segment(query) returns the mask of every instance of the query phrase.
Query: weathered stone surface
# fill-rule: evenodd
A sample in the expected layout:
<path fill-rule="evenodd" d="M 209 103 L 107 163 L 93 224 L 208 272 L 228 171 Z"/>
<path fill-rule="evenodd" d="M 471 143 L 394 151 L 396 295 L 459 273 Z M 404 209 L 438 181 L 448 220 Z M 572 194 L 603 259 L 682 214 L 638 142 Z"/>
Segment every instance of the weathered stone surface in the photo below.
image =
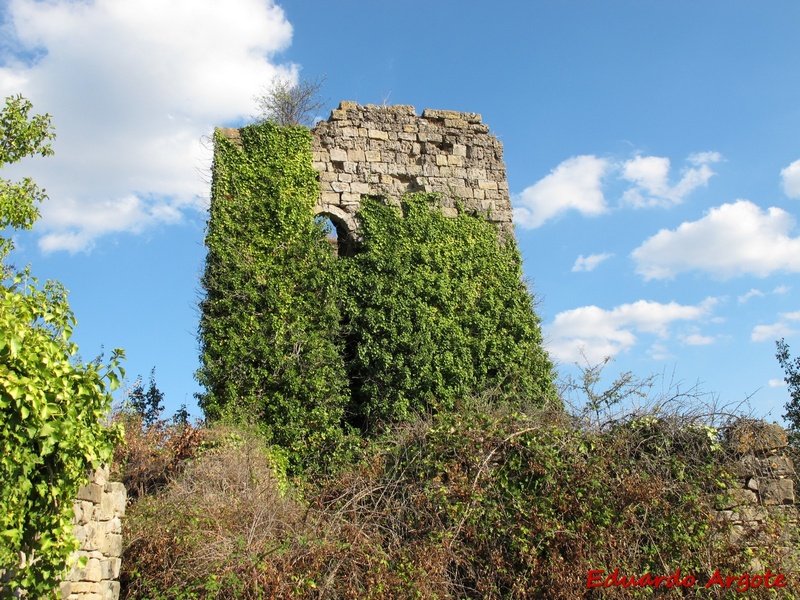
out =
<path fill-rule="evenodd" d="M 778 480 L 766 481 L 760 494 L 765 505 L 794 504 L 795 499 L 792 479 L 778 479 Z"/>
<path fill-rule="evenodd" d="M 777 424 L 769 424 L 762 421 L 746 421 L 734 427 L 729 433 L 729 443 L 732 450 L 738 454 L 757 453 L 767 452 L 787 446 L 787 435 L 781 426 Z"/>
<path fill-rule="evenodd" d="M 77 499 L 87 501 L 97 505 L 101 500 L 104 489 L 104 485 L 100 485 L 95 483 L 90 483 L 83 486 L 78 490 Z"/>
<path fill-rule="evenodd" d="M 360 240 L 359 223 L 351 218 L 349 222 L 342 221 L 338 213 L 357 213 L 362 196 L 380 197 L 393 206 L 407 193 L 421 191 L 440 194 L 443 211 L 448 217 L 458 216 L 457 205 L 468 211 L 487 215 L 488 220 L 496 224 L 502 237 L 513 235 L 512 214 L 501 143 L 488 130 L 477 113 L 427 109 L 419 117 L 412 106 L 361 106 L 353 102 L 342 102 L 329 120 L 318 123 L 312 131 L 313 166 L 320 174 L 320 197 L 314 213 L 327 215 L 336 224 L 340 239 L 352 242 Z"/>
<path fill-rule="evenodd" d="M 74 532 L 80 543 L 80 548 L 70 559 L 71 568 L 60 587 L 61 598 L 69 600 L 118 600 L 120 590 L 118 581 L 121 565 L 122 537 L 122 518 L 125 512 L 126 494 L 124 486 L 120 483 L 108 481 L 110 473 L 105 468 L 94 471 L 92 482 L 81 489 L 81 493 L 74 503 Z M 86 565 L 81 569 L 78 561 L 82 556 L 86 561 Z"/>

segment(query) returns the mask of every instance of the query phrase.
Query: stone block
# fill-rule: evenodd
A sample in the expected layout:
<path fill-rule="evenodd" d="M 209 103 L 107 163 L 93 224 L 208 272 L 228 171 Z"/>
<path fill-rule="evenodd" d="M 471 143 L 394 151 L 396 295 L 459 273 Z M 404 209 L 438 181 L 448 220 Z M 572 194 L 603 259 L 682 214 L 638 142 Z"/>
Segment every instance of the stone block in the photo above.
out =
<path fill-rule="evenodd" d="M 120 583 L 117 581 L 104 581 L 103 584 L 103 590 L 102 592 L 103 600 L 116 600 L 119 598 L 120 590 Z"/>
<path fill-rule="evenodd" d="M 341 137 L 358 137 L 358 129 L 354 127 L 343 127 L 339 129 Z"/>
<path fill-rule="evenodd" d="M 329 155 L 330 153 L 330 160 L 334 162 L 344 162 L 348 160 L 348 155 L 346 150 L 338 148 L 330 149 Z"/>
<path fill-rule="evenodd" d="M 72 581 L 62 581 L 59 585 L 59 591 L 60 597 L 64 600 L 69 597 L 72 592 Z"/>
<path fill-rule="evenodd" d="M 80 502 L 73 502 L 73 524 L 81 524 L 84 517 Z"/>
<path fill-rule="evenodd" d="M 416 136 L 420 142 L 431 143 L 437 144 L 442 142 L 443 138 L 441 134 L 430 132 L 421 132 Z"/>
<path fill-rule="evenodd" d="M 121 534 L 122 530 L 122 522 L 120 518 L 116 516 L 109 520 L 104 523 L 106 533 L 112 533 Z"/>
<path fill-rule="evenodd" d="M 439 166 L 446 166 L 449 164 L 448 161 L 448 156 L 443 154 L 439 154 L 437 155 L 436 156 L 436 164 Z"/>
<path fill-rule="evenodd" d="M 361 149 L 352 149 L 347 152 L 347 160 L 353 162 L 365 162 L 365 151 Z"/>
<path fill-rule="evenodd" d="M 81 582 L 73 582 L 71 588 L 72 586 L 72 594 L 100 594 L 102 591 L 102 587 L 99 582 L 79 581 Z"/>
<path fill-rule="evenodd" d="M 95 483 L 90 483 L 81 487 L 78 492 L 77 497 L 78 500 L 84 500 L 97 505 L 101 500 L 104 489 L 104 487 Z"/>
<path fill-rule="evenodd" d="M 83 580 L 90 582 L 98 582 L 103 579 L 103 575 L 100 560 L 91 557 L 88 561 L 84 571 Z"/>
<path fill-rule="evenodd" d="M 760 460 L 758 466 L 761 474 L 783 477 L 789 476 L 795 473 L 793 462 L 791 458 L 787 456 L 776 456 L 774 457 L 770 457 Z"/>
<path fill-rule="evenodd" d="M 107 521 L 113 518 L 116 512 L 117 504 L 114 495 L 109 493 L 104 493 L 101 499 L 101 502 L 95 506 L 94 515 L 94 519 L 98 521 Z"/>
<path fill-rule="evenodd" d="M 351 184 L 344 182 L 337 181 L 331 183 L 331 189 L 336 192 L 339 193 L 345 192 L 349 192 Z"/>
<path fill-rule="evenodd" d="M 343 168 L 344 172 L 349 173 L 356 173 L 357 171 L 357 163 L 355 163 L 347 161 L 343 163 Z"/>
<path fill-rule="evenodd" d="M 389 138 L 388 133 L 385 131 L 374 129 L 368 129 L 368 136 L 370 139 L 383 140 L 388 140 Z"/>
<path fill-rule="evenodd" d="M 364 157 L 367 162 L 381 162 L 381 152 L 374 150 L 370 150 L 365 152 L 364 153 Z"/>
<path fill-rule="evenodd" d="M 452 166 L 459 166 L 457 167 L 463 166 L 463 157 L 454 155 L 450 155 L 446 158 L 448 158 L 448 164 Z"/>
<path fill-rule="evenodd" d="M 339 109 L 342 110 L 348 111 L 349 110 L 354 110 L 358 109 L 359 106 L 357 102 L 351 101 L 341 101 L 339 105 Z"/>
<path fill-rule="evenodd" d="M 361 194 L 365 195 L 370 193 L 370 187 L 367 183 L 361 182 L 355 182 L 350 185 L 350 191 L 354 193 Z"/>
<path fill-rule="evenodd" d="M 328 163 L 327 162 L 323 162 L 319 161 L 321 162 L 312 162 L 312 168 L 318 172 L 322 172 L 327 170 Z"/>
<path fill-rule="evenodd" d="M 454 208 L 443 207 L 441 210 L 442 214 L 446 217 L 451 218 L 457 218 L 458 216 L 458 209 Z"/>
<path fill-rule="evenodd" d="M 467 149 L 466 145 L 462 144 L 455 143 L 453 146 L 452 153 L 454 156 L 465 157 L 467 156 Z"/>
<path fill-rule="evenodd" d="M 109 467 L 105 466 L 96 469 L 93 474 L 92 481 L 97 484 L 101 486 L 105 486 L 109 479 Z"/>
<path fill-rule="evenodd" d="M 479 180 L 478 183 L 478 187 L 483 190 L 492 190 L 497 191 L 497 181 Z"/>
<path fill-rule="evenodd" d="M 771 424 L 761 421 L 746 421 L 733 426 L 728 432 L 728 439 L 731 449 L 738 454 L 757 453 L 766 452 L 788 446 L 786 433 L 781 426 L 775 423 Z"/>
<path fill-rule="evenodd" d="M 99 547 L 100 551 L 104 553 L 106 556 L 113 557 L 119 557 L 122 553 L 122 536 L 119 534 L 107 534 L 103 539 Z"/>
<path fill-rule="evenodd" d="M 457 119 L 461 118 L 462 114 L 461 112 L 448 110 L 428 109 L 424 109 L 422 115 L 423 119 L 439 120 L 450 119 Z"/>
<path fill-rule="evenodd" d="M 333 120 L 346 120 L 347 118 L 347 112 L 343 110 L 335 109 L 331 111 L 331 117 L 329 117 Z"/>
<path fill-rule="evenodd" d="M 765 505 L 793 504 L 795 499 L 792 479 L 779 479 L 777 480 L 769 480 L 762 483 L 761 497 Z"/>
<path fill-rule="evenodd" d="M 459 118 L 454 118 L 452 119 L 445 119 L 444 122 L 445 127 L 456 129 L 465 129 L 468 124 L 466 120 Z"/>

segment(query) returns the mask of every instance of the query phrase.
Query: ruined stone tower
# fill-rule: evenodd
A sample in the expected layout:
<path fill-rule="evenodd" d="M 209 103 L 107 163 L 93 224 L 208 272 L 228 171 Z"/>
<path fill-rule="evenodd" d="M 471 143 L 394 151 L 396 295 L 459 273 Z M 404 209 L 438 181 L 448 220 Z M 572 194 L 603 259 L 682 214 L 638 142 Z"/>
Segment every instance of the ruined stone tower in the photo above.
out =
<path fill-rule="evenodd" d="M 404 194 L 411 192 L 430 192 L 442 194 L 442 211 L 447 216 L 457 216 L 457 205 L 466 211 L 482 214 L 497 225 L 502 235 L 513 235 L 512 215 L 502 145 L 483 123 L 479 114 L 427 109 L 417 117 L 414 107 L 407 105 L 385 106 L 370 105 L 362 106 L 354 102 L 341 102 L 327 121 L 321 121 L 312 130 L 313 167 L 319 172 L 321 191 L 314 213 L 328 217 L 337 228 L 340 253 L 359 240 L 359 228 L 356 216 L 362 196 L 379 197 L 396 205 Z M 232 139 L 238 138 L 238 129 L 224 129 L 223 134 Z"/>

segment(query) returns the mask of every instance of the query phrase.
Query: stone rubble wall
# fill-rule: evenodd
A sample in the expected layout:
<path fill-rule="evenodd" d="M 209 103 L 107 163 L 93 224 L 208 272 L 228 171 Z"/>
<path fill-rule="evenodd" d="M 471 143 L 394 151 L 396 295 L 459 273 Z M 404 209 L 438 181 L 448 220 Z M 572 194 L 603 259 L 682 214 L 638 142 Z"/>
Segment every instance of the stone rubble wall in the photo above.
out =
<path fill-rule="evenodd" d="M 125 513 L 126 501 L 126 491 L 123 483 L 109 482 L 109 469 L 105 467 L 96 470 L 90 482 L 81 488 L 74 503 L 74 532 L 81 545 L 79 550 L 73 555 L 71 562 L 73 566 L 60 585 L 61 599 L 66 600 L 118 600 L 120 591 L 119 577 L 122 551 L 122 525 L 121 520 Z M 85 557 L 87 561 L 84 567 L 78 566 L 79 557 Z"/>
<path fill-rule="evenodd" d="M 447 216 L 456 217 L 459 204 L 464 210 L 482 214 L 505 234 L 513 235 L 512 214 L 501 141 L 491 134 L 479 114 L 427 109 L 418 117 L 413 106 L 403 105 L 392 106 L 360 105 L 354 102 L 341 102 L 328 120 L 319 122 L 312 131 L 313 166 L 320 173 L 321 195 L 314 212 L 329 215 L 338 228 L 343 226 L 346 234 L 357 236 L 358 225 L 355 218 L 362 196 L 380 197 L 395 205 L 403 195 L 410 192 L 440 193 L 442 197 L 442 211 Z"/>
<path fill-rule="evenodd" d="M 733 468 L 736 484 L 725 503 L 719 506 L 716 518 L 730 524 L 729 534 L 731 541 L 753 548 L 770 548 L 772 565 L 753 565 L 758 570 L 766 566 L 774 571 L 778 569 L 795 570 L 798 566 L 795 548 L 798 542 L 798 513 L 795 503 L 794 477 L 795 469 L 787 444 L 787 437 L 783 428 L 776 424 L 768 424 L 762 421 L 744 421 L 729 432 L 727 441 L 729 449 L 736 458 Z M 776 518 L 785 524 L 777 531 L 770 531 L 765 528 L 767 522 Z"/>

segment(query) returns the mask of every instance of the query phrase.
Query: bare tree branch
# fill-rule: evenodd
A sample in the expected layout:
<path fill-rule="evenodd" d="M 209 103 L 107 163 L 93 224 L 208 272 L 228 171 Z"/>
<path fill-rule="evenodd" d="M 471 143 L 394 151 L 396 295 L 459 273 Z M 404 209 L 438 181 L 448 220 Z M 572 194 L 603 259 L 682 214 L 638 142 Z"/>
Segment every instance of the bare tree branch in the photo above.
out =
<path fill-rule="evenodd" d="M 320 92 L 326 78 L 322 76 L 312 80 L 304 79 L 296 83 L 286 78 L 276 76 L 262 93 L 254 98 L 259 112 L 257 120 L 261 122 L 266 121 L 271 121 L 281 126 L 298 125 L 309 127 L 313 124 L 313 120 L 320 110 L 324 108 L 327 102 L 320 97 Z"/>

